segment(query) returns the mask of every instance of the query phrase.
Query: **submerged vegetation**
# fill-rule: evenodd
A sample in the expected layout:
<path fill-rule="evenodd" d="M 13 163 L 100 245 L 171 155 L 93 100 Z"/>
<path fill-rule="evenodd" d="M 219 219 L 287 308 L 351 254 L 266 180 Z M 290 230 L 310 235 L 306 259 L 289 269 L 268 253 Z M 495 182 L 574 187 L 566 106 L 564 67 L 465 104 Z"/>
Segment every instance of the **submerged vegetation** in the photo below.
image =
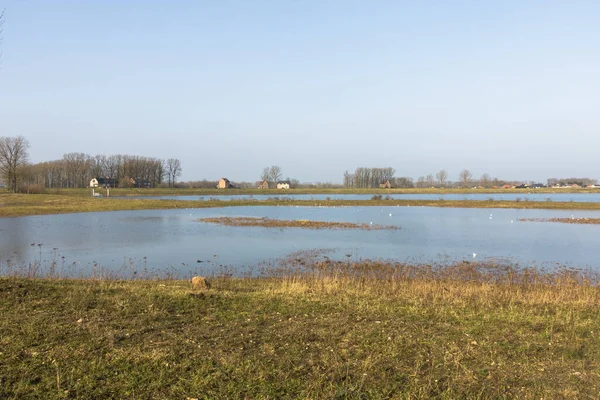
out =
<path fill-rule="evenodd" d="M 250 217 L 214 217 L 210 218 L 204 218 L 197 220 L 201 222 L 217 224 L 229 226 L 248 227 L 286 228 L 322 229 L 350 229 L 373 230 L 397 230 L 401 227 L 390 225 L 384 225 L 360 223 L 340 222 L 334 222 L 305 220 L 283 220 L 266 218 Z"/>
<path fill-rule="evenodd" d="M 319 254 L 314 257 L 293 255 L 261 278 L 213 277 L 210 290 L 193 291 L 188 280 L 112 280 L 28 279 L 17 275 L 0 279 L 0 398 L 295 398 L 594 398 L 600 384 L 600 320 L 596 317 L 600 301 L 599 278 L 593 273 L 563 268 L 551 273 L 513 266 L 464 262 L 447 265 L 415 265 L 378 261 L 333 261 Z"/>

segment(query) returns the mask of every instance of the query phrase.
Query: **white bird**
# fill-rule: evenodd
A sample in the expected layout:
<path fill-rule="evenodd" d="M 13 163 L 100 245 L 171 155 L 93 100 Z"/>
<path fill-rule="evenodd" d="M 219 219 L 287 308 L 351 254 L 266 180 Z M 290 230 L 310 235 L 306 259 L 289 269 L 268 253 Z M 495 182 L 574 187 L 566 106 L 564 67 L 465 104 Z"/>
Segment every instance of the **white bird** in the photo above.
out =
<path fill-rule="evenodd" d="M 373 223 L 371 220 L 370 224 L 372 225 Z"/>
<path fill-rule="evenodd" d="M 477 255 L 478 254 L 474 252 L 473 254 L 473 258 L 475 258 Z"/>
<path fill-rule="evenodd" d="M 391 218 L 392 214 L 392 213 L 390 213 L 389 215 Z"/>

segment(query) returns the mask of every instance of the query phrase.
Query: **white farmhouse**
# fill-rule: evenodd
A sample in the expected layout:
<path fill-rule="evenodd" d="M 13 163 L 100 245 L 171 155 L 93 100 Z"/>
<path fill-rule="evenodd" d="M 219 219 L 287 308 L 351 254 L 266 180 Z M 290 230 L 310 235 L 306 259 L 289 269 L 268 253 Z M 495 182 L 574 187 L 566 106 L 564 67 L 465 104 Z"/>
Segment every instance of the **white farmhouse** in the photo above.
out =
<path fill-rule="evenodd" d="M 290 189 L 290 181 L 286 181 L 288 180 L 284 181 L 278 181 L 277 184 L 277 189 Z"/>

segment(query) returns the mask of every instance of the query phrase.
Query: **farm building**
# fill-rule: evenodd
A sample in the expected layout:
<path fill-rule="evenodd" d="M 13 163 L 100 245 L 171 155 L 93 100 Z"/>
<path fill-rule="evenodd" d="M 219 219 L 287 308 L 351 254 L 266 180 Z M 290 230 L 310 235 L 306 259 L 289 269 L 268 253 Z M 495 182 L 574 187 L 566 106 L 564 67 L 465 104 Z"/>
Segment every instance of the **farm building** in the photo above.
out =
<path fill-rule="evenodd" d="M 286 181 L 288 180 L 284 181 L 278 181 L 277 184 L 277 189 L 290 189 L 290 181 Z"/>
<path fill-rule="evenodd" d="M 232 183 L 226 178 L 221 178 L 218 183 L 217 188 L 222 189 L 232 188 L 234 187 Z"/>

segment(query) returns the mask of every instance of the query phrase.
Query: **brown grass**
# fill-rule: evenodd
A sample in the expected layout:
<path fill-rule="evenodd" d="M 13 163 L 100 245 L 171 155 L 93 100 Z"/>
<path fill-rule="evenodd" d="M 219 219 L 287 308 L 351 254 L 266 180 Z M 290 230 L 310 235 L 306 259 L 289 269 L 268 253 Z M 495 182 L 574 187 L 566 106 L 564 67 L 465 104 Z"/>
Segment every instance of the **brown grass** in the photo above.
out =
<path fill-rule="evenodd" d="M 248 217 L 215 217 L 211 218 L 204 218 L 197 220 L 201 222 L 217 224 L 229 226 L 244 227 L 290 228 L 319 229 L 350 229 L 373 230 L 396 230 L 401 228 L 397 226 L 389 226 L 373 224 L 341 222 L 314 221 L 310 220 L 282 220 L 266 218 Z"/>
<path fill-rule="evenodd" d="M 473 200 L 394 200 L 390 199 L 358 200 L 294 200 L 283 198 L 276 198 L 258 201 L 253 199 L 224 201 L 215 200 L 201 201 L 163 200 L 150 198 L 146 199 L 114 198 L 95 198 L 71 195 L 43 194 L 0 194 L 0 217 L 5 217 L 85 212 L 93 212 L 131 210 L 205 208 L 247 206 L 305 206 L 309 207 L 374 206 L 393 206 L 463 208 L 502 208 L 525 209 L 563 209 L 600 210 L 600 202 L 552 202 L 518 201 Z"/>
<path fill-rule="evenodd" d="M 600 224 L 600 218 L 572 217 L 574 218 L 522 218 L 518 221 L 533 222 L 553 222 L 557 223 L 580 224 Z"/>
<path fill-rule="evenodd" d="M 319 255 L 314 261 L 296 257 L 286 261 L 298 264 L 259 279 L 216 277 L 210 290 L 197 293 L 190 291 L 190 281 L 164 280 L 76 280 L 0 278 L 0 398 L 12 399 L 29 398 L 205 398 L 414 399 L 596 398 L 600 387 L 600 320 L 597 316 L 600 301 L 597 275 L 565 268 L 552 273 L 490 263 L 460 263 L 444 266 L 371 261 L 355 262 L 333 261 Z"/>

